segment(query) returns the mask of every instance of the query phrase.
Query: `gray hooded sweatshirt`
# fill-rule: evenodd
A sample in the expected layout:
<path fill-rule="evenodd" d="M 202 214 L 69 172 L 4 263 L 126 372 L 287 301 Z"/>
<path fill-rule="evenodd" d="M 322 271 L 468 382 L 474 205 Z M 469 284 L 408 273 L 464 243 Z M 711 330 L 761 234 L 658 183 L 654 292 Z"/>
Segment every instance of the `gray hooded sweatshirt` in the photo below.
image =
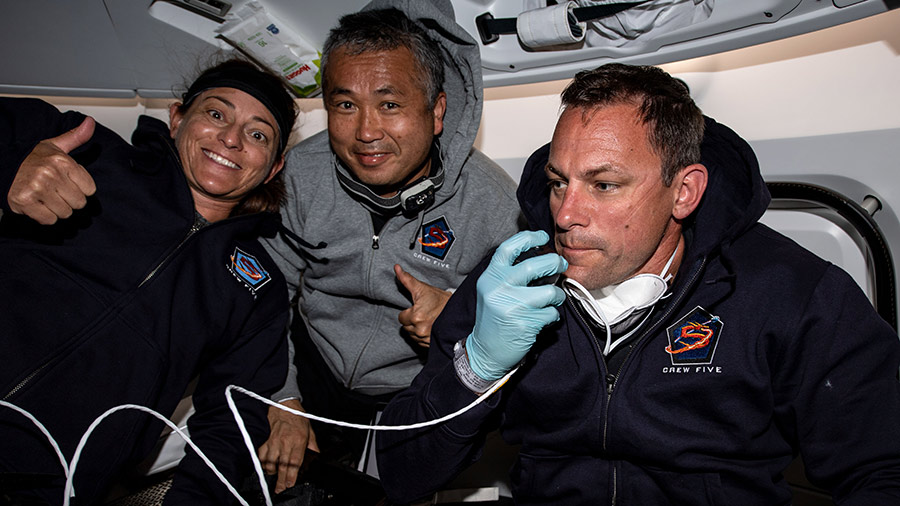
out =
<path fill-rule="evenodd" d="M 443 87 L 448 99 L 443 131 L 439 137 L 445 179 L 423 216 L 391 216 L 379 233 L 377 248 L 373 247 L 374 230 L 370 211 L 351 197 L 338 181 L 337 170 L 347 170 L 336 163 L 326 130 L 306 140 L 289 150 L 284 171 L 288 192 L 287 205 L 281 210 L 285 226 L 311 243 L 326 242 L 326 248 L 300 253 L 282 237 L 268 242 L 269 250 L 286 277 L 291 298 L 299 292 L 299 308 L 312 340 L 337 380 L 352 390 L 371 395 L 397 391 L 408 386 L 424 364 L 425 351 L 405 335 L 397 315 L 413 303 L 392 272 L 395 263 L 420 280 L 441 289 L 454 289 L 490 250 L 520 229 L 520 213 L 515 195 L 515 182 L 496 164 L 472 147 L 480 122 L 483 102 L 480 54 L 477 43 L 455 21 L 450 1 L 374 0 L 364 9 L 397 8 L 422 25 L 444 50 L 446 78 Z M 291 370 L 284 389 L 273 397 L 276 401 L 299 396 L 295 369 Z"/>

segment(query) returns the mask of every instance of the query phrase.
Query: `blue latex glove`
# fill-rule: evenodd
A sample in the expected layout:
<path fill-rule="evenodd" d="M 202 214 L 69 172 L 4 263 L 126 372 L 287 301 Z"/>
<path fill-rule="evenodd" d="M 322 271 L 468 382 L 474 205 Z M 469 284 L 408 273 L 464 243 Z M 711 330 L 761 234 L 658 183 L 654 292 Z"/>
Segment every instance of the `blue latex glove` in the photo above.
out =
<path fill-rule="evenodd" d="M 513 265 L 517 257 L 526 250 L 547 243 L 549 236 L 546 232 L 522 231 L 503 242 L 497 249 L 488 267 L 479 278 L 476 285 L 477 297 L 476 318 L 473 332 L 467 337 L 466 348 L 470 367 L 481 378 L 490 381 L 499 379 L 519 363 L 534 343 L 537 335 L 543 327 L 560 319 L 556 307 L 565 301 L 565 292 L 555 285 L 527 286 L 529 282 L 539 278 L 564 272 L 569 265 L 562 257 L 554 253 L 533 257 Z"/>

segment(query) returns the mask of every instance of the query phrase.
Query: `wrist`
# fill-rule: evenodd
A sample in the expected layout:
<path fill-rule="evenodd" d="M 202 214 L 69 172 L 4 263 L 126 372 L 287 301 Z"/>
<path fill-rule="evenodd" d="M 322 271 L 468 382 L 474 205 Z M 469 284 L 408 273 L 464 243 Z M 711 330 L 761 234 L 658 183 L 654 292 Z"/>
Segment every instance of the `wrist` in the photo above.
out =
<path fill-rule="evenodd" d="M 454 345 L 454 366 L 458 379 L 470 390 L 477 394 L 482 394 L 488 390 L 495 384 L 497 380 L 487 380 L 483 378 L 474 371 L 470 363 L 466 345 L 467 339 L 463 339 Z"/>

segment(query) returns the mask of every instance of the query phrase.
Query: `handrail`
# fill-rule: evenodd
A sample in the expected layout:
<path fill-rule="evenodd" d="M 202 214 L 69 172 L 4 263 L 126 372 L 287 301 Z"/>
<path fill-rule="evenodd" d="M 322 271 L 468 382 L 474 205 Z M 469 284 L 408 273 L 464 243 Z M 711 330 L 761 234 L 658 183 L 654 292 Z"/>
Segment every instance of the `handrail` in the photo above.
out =
<path fill-rule="evenodd" d="M 832 210 L 846 220 L 861 236 L 868 248 L 874 271 L 872 280 L 874 292 L 873 306 L 881 317 L 897 331 L 897 305 L 895 279 L 893 260 L 887 241 L 871 214 L 859 204 L 845 196 L 828 188 L 807 183 L 791 182 L 766 182 L 772 198 L 770 209 L 780 209 L 791 208 L 790 201 L 809 203 Z"/>

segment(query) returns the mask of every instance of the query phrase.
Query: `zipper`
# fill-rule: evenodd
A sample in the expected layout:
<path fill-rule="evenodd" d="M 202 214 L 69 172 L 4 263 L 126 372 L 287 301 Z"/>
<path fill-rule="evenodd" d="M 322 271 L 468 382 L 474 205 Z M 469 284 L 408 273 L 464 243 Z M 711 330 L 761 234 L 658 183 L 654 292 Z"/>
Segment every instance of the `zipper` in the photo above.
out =
<path fill-rule="evenodd" d="M 608 372 L 606 376 L 607 390 L 608 396 L 612 394 L 616 379 L 617 379 L 615 375 L 611 373 Z"/>
<path fill-rule="evenodd" d="M 141 282 L 137 287 L 140 288 L 154 277 L 157 272 L 178 252 L 188 239 L 202 227 L 197 215 L 196 209 L 192 205 L 192 210 L 195 214 L 192 226 L 176 247 L 167 254 L 160 263 L 155 266 L 150 272 Z M 183 172 L 183 168 L 177 151 L 167 141 L 165 144 L 169 149 L 170 153 L 176 161 L 179 169 Z"/>
<path fill-rule="evenodd" d="M 361 359 L 372 339 L 372 334 L 370 333 L 368 339 L 357 356 L 349 375 L 349 380 L 346 388 L 352 389 L 355 383 L 356 376 Z M 373 253 L 366 268 L 364 281 L 365 291 L 367 297 L 371 296 L 370 284 L 372 277 L 372 272 L 375 261 L 375 253 Z M 372 224 L 373 235 L 372 236 L 372 250 L 380 250 L 380 232 L 376 234 L 374 224 Z M 388 218 L 382 226 L 380 231 L 384 231 L 392 218 Z M 381 316 L 379 312 L 376 318 Z"/>
<path fill-rule="evenodd" d="M 674 298 L 668 308 L 661 316 L 654 325 L 649 328 L 636 340 L 634 345 L 628 351 L 619 369 L 619 376 L 609 373 L 606 376 L 608 394 L 606 401 L 606 410 L 603 423 L 604 423 L 602 449 L 607 450 L 607 439 L 609 407 L 611 398 L 619 377 L 625 369 L 631 356 L 649 336 L 656 331 L 660 324 L 668 320 L 671 315 L 690 289 L 693 287 L 703 271 L 707 260 L 704 256 L 700 265 L 688 282 L 678 295 Z"/>
<path fill-rule="evenodd" d="M 1 399 L 5 401 L 11 397 L 24 387 L 36 376 L 53 361 L 50 361 L 46 362 L 33 371 L 25 378 L 8 392 L 7 391 L 6 395 Z"/>
<path fill-rule="evenodd" d="M 605 400 L 602 442 L 602 449 L 606 451 L 607 431 L 607 421 L 611 395 L 612 394 L 616 378 L 615 375 L 611 374 L 607 368 L 605 378 L 607 395 Z M 577 309 L 573 307 L 573 311 L 592 338 L 605 370 L 606 364 L 605 358 L 602 352 L 602 348 L 596 334 L 593 331 L 591 327 Z"/>
<path fill-rule="evenodd" d="M 615 506 L 617 503 L 617 468 L 615 464 L 613 464 L 612 493 L 611 506 Z"/>
<path fill-rule="evenodd" d="M 152 279 L 155 275 L 182 247 L 193 235 L 203 227 L 202 223 L 195 214 L 194 221 L 187 233 L 173 250 L 168 253 L 164 258 L 141 282 L 138 286 L 139 288 Z M 9 391 L 4 396 L 1 400 L 6 400 L 21 390 L 43 370 L 56 359 L 51 359 L 35 369 Z M 180 160 L 175 150 L 167 142 L 166 144 L 182 172 Z"/>
<path fill-rule="evenodd" d="M 139 288 L 151 279 L 181 248 L 189 238 L 202 228 L 200 221 L 195 219 L 194 223 L 188 231 L 186 235 L 170 253 L 166 255 L 164 259 L 142 280 L 138 287 Z M 13 387 L 10 391 L 6 393 L 2 400 L 8 399 L 22 389 L 55 359 L 52 359 L 39 366 L 26 376 L 23 380 Z"/>
<path fill-rule="evenodd" d="M 139 289 L 152 278 L 153 278 L 158 271 L 178 252 L 187 241 L 191 237 L 203 227 L 196 217 L 193 224 L 186 234 L 173 250 L 170 251 L 159 264 L 154 267 L 151 271 L 141 282 L 138 286 Z"/>
<path fill-rule="evenodd" d="M 601 345 L 596 335 L 577 308 L 573 307 L 572 310 L 579 320 L 584 328 L 588 331 L 593 340 L 603 368 L 606 369 L 605 357 L 603 355 Z M 608 413 L 611 395 L 615 381 L 615 375 L 611 374 L 607 368 L 605 378 L 607 395 L 605 400 L 604 413 Z M 606 417 L 604 417 L 603 433 L 602 440 L 602 449 L 606 451 L 606 432 L 607 428 Z"/>
<path fill-rule="evenodd" d="M 655 331 L 659 325 L 667 320 L 674 310 L 680 303 L 690 288 L 694 286 L 698 278 L 703 271 L 706 263 L 706 258 L 702 259 L 701 264 L 685 287 L 672 302 L 667 310 L 656 323 L 640 336 L 635 343 L 627 353 L 619 370 L 619 377 L 624 369 L 631 355 L 646 338 Z M 607 386 L 607 392 L 604 415 L 603 425 L 602 450 L 607 451 L 609 407 L 612 395 L 618 380 L 618 376 L 607 371 L 605 379 Z M 617 506 L 617 467 L 613 463 L 611 506 Z M 599 341 L 594 333 L 586 323 L 580 313 L 576 310 L 575 312 L 590 332 L 599 351 Z"/>

